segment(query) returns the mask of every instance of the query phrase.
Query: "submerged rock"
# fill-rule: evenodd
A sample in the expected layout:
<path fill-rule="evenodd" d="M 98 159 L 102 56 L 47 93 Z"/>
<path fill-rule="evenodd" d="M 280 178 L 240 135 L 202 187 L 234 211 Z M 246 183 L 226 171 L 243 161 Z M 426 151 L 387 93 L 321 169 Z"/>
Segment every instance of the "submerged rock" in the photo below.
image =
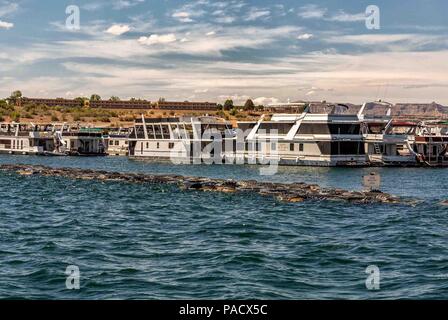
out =
<path fill-rule="evenodd" d="M 11 171 L 24 176 L 38 175 L 45 176 L 65 177 L 70 179 L 107 181 L 114 182 L 159 184 L 172 185 L 176 185 L 183 190 L 188 190 L 208 192 L 235 193 L 253 193 L 261 195 L 273 197 L 281 201 L 293 203 L 299 203 L 308 200 L 319 200 L 342 201 L 361 204 L 376 203 L 384 203 L 393 204 L 407 202 L 395 196 L 383 192 L 351 191 L 335 188 L 323 188 L 314 184 L 307 184 L 302 182 L 293 184 L 281 183 L 261 182 L 253 180 L 246 180 L 240 181 L 199 177 L 188 177 L 176 175 L 159 175 L 127 173 L 123 173 L 71 168 L 54 168 L 41 166 L 25 165 L 0 165 L 0 171 Z M 448 206 L 448 200 L 440 204 Z"/>
<path fill-rule="evenodd" d="M 445 201 L 441 201 L 439 204 L 443 206 L 448 206 L 448 200 L 443 200 Z"/>

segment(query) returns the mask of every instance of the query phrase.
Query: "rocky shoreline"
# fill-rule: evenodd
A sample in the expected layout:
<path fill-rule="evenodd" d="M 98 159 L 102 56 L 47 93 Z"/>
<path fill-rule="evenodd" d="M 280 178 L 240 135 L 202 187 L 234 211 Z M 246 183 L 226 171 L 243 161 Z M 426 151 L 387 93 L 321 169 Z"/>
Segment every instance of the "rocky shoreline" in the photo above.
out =
<path fill-rule="evenodd" d="M 0 171 L 7 172 L 13 172 L 25 176 L 31 176 L 36 175 L 40 176 L 63 177 L 71 179 L 107 181 L 134 183 L 161 184 L 178 186 L 182 190 L 191 190 L 212 192 L 233 193 L 253 193 L 261 195 L 273 197 L 280 201 L 297 203 L 307 200 L 319 200 L 342 201 L 361 204 L 378 203 L 393 204 L 404 203 L 408 202 L 396 196 L 380 192 L 351 191 L 335 188 L 322 188 L 316 184 L 296 183 L 291 184 L 262 182 L 253 180 L 240 181 L 199 177 L 191 177 L 175 175 L 156 175 L 137 173 L 124 173 L 72 168 L 53 168 L 44 166 L 32 165 L 8 165 L 0 165 Z"/>

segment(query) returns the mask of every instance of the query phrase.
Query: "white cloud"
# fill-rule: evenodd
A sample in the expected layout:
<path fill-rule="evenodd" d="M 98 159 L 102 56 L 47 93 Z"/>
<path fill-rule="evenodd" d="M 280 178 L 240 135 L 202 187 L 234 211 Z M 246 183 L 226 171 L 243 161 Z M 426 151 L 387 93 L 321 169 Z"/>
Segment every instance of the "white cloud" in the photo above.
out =
<path fill-rule="evenodd" d="M 253 100 L 254 104 L 257 105 L 265 105 L 278 103 L 281 101 L 277 98 L 273 97 L 269 98 L 265 97 L 259 97 L 254 99 Z"/>
<path fill-rule="evenodd" d="M 176 12 L 172 14 L 172 17 L 181 22 L 187 23 L 195 21 L 191 18 L 191 14 L 189 12 L 185 12 L 181 11 L 182 12 Z"/>
<path fill-rule="evenodd" d="M 4 17 L 10 15 L 14 13 L 19 9 L 19 5 L 17 3 L 3 2 L 3 5 L 0 4 L 0 17 Z"/>
<path fill-rule="evenodd" d="M 271 12 L 269 10 L 252 8 L 249 13 L 245 20 L 248 21 L 254 21 L 259 19 L 262 18 L 266 19 L 266 18 L 270 17 Z"/>
<path fill-rule="evenodd" d="M 358 34 L 356 35 L 335 35 L 323 38 L 323 41 L 330 43 L 355 45 L 368 47 L 390 51 L 412 51 L 420 49 L 427 49 L 431 46 L 447 46 L 448 44 L 446 37 L 439 35 L 417 34 Z"/>
<path fill-rule="evenodd" d="M 133 7 L 146 1 L 144 0 L 116 0 L 112 2 L 112 5 L 113 9 L 118 10 L 126 9 L 132 7 Z"/>
<path fill-rule="evenodd" d="M 81 6 L 81 9 L 88 11 L 96 11 L 106 6 L 106 3 L 102 2 L 91 2 L 86 4 L 85 4 Z"/>
<path fill-rule="evenodd" d="M 121 35 L 130 31 L 130 27 L 128 25 L 122 24 L 115 24 L 117 25 L 113 25 L 106 30 L 105 32 L 113 35 Z"/>
<path fill-rule="evenodd" d="M 299 40 L 308 40 L 313 38 L 314 37 L 313 34 L 307 33 L 303 33 L 305 34 L 301 34 L 296 38 Z"/>
<path fill-rule="evenodd" d="M 298 9 L 298 16 L 305 19 L 320 19 L 324 17 L 328 9 L 320 7 L 314 4 L 310 4 L 302 7 Z"/>
<path fill-rule="evenodd" d="M 14 24 L 12 23 L 7 22 L 0 20 L 0 29 L 8 29 L 6 30 L 13 28 L 14 26 Z"/>
<path fill-rule="evenodd" d="M 216 34 L 216 32 L 215 31 L 211 31 L 207 33 L 206 32 L 206 36 L 211 36 Z"/>
<path fill-rule="evenodd" d="M 214 20 L 218 23 L 226 24 L 230 24 L 236 21 L 236 18 L 231 16 L 221 16 L 223 17 L 218 17 Z"/>
<path fill-rule="evenodd" d="M 153 34 L 148 37 L 143 36 L 138 39 L 138 43 L 145 45 L 164 44 L 175 42 L 177 40 L 175 35 L 173 34 L 169 34 L 161 35 Z"/>
<path fill-rule="evenodd" d="M 252 97 L 249 96 L 247 95 L 231 94 L 233 95 L 220 95 L 218 98 L 223 101 L 229 99 L 233 100 L 234 103 L 238 104 L 242 104 Z"/>
<path fill-rule="evenodd" d="M 309 91 L 304 95 L 308 96 L 311 96 L 315 94 L 317 92 L 315 90 L 311 90 Z"/>
<path fill-rule="evenodd" d="M 365 13 L 351 14 L 347 13 L 342 10 L 339 11 L 339 12 L 328 19 L 328 20 L 332 21 L 343 22 L 352 22 L 365 21 L 366 17 Z"/>

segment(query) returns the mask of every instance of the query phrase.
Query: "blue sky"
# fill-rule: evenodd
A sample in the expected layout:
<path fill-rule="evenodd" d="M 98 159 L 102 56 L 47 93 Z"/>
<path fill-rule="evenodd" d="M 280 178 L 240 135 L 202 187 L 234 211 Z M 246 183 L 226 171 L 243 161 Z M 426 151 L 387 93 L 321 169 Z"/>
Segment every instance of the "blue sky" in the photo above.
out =
<path fill-rule="evenodd" d="M 94 0 L 90 1 L 38 0 L 0 1 L 0 97 L 6 97 L 12 90 L 20 89 L 28 97 L 73 97 L 98 93 L 104 98 L 117 95 L 123 98 L 140 97 L 153 100 L 163 97 L 175 100 L 222 101 L 229 97 L 239 102 L 251 97 L 260 103 L 294 100 L 323 100 L 343 102 L 361 102 L 380 98 L 394 102 L 403 101 L 429 102 L 436 101 L 448 105 L 448 3 L 442 0 L 412 1 L 293 1 L 239 0 L 223 1 L 201 0 L 183 1 L 161 0 Z M 365 25 L 366 7 L 372 4 L 380 8 L 380 30 L 370 30 Z M 71 30 L 66 27 L 66 7 L 74 4 L 80 8 L 80 30 Z"/>

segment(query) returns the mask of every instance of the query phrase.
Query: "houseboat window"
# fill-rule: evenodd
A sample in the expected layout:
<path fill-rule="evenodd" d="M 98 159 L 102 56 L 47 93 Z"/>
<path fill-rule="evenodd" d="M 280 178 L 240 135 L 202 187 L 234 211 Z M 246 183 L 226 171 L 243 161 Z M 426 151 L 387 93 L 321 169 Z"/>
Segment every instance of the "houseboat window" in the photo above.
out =
<path fill-rule="evenodd" d="M 11 145 L 13 145 L 12 149 L 15 149 L 15 140 L 13 140 L 13 144 Z"/>
<path fill-rule="evenodd" d="M 23 149 L 23 140 L 21 140 L 21 149 Z"/>
<path fill-rule="evenodd" d="M 4 145 L 4 148 L 9 149 L 11 148 L 11 140 L 0 140 L 0 145 Z"/>
<path fill-rule="evenodd" d="M 173 149 L 174 147 L 174 143 L 169 143 L 169 149 Z"/>
<path fill-rule="evenodd" d="M 125 141 L 125 145 L 128 145 L 128 141 Z"/>
<path fill-rule="evenodd" d="M 117 146 L 119 145 L 119 141 L 117 139 L 115 142 L 116 147 Z"/>
<path fill-rule="evenodd" d="M 155 138 L 158 139 L 162 139 L 162 134 L 161 127 L 159 125 L 155 125 L 154 128 L 155 134 Z"/>
<path fill-rule="evenodd" d="M 294 151 L 295 149 L 294 143 L 291 143 L 290 146 L 290 151 Z"/>
<path fill-rule="evenodd" d="M 313 123 L 315 124 L 307 123 L 303 123 L 299 129 L 298 134 L 347 134 L 360 135 L 360 124 L 325 124 Z"/>
<path fill-rule="evenodd" d="M 294 123 L 278 123 L 269 122 L 265 123 L 261 123 L 259 127 L 259 131 L 262 130 L 261 132 L 269 133 L 273 133 L 275 132 L 278 134 L 287 134 L 291 129 Z"/>
<path fill-rule="evenodd" d="M 256 143 L 256 151 L 261 151 L 262 148 L 262 144 L 260 143 Z"/>
<path fill-rule="evenodd" d="M 152 125 L 148 125 L 146 126 L 148 135 L 149 138 L 153 138 L 154 136 L 154 129 Z"/>
<path fill-rule="evenodd" d="M 302 152 L 304 151 L 304 145 L 305 144 L 301 143 L 299 145 L 299 151 Z"/>
<path fill-rule="evenodd" d="M 272 151 L 276 151 L 277 150 L 277 146 L 276 143 L 271 143 L 271 149 Z"/>
<path fill-rule="evenodd" d="M 149 149 L 149 142 L 146 142 L 146 149 Z"/>
<path fill-rule="evenodd" d="M 136 138 L 144 138 L 144 127 L 141 125 L 136 125 L 135 128 L 135 134 Z"/>
<path fill-rule="evenodd" d="M 162 132 L 165 139 L 168 139 L 170 136 L 169 129 L 168 125 L 162 125 Z"/>
<path fill-rule="evenodd" d="M 158 141 L 157 143 L 157 149 L 161 148 L 160 147 L 160 143 Z"/>

